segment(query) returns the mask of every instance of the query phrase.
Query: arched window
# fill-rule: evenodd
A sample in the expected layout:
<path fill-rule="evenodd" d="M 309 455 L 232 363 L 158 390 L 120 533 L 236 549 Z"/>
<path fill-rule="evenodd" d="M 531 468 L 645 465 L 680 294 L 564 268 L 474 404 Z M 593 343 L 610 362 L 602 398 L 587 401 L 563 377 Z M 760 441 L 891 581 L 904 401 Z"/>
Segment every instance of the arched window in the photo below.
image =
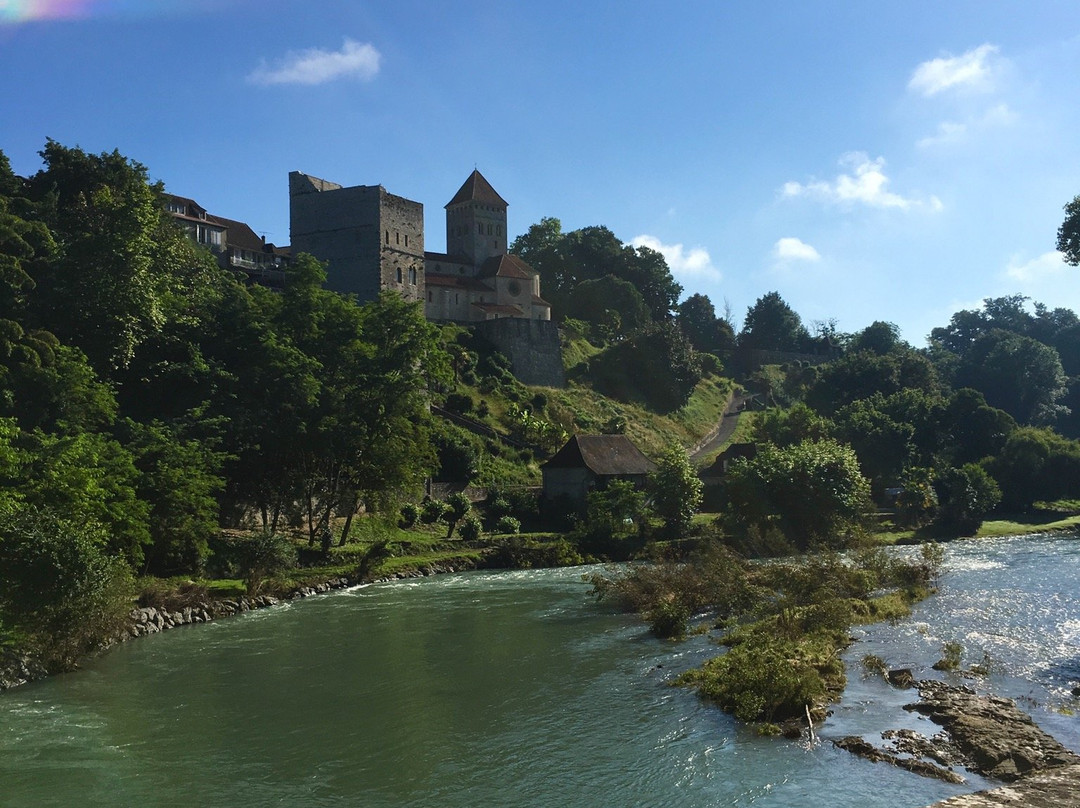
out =
<path fill-rule="evenodd" d="M 417 272 L 416 268 L 410 268 L 409 273 L 409 281 L 411 285 L 417 285 Z"/>
<path fill-rule="evenodd" d="M 403 273 L 400 267 L 396 271 L 396 279 L 399 284 L 403 283 Z"/>

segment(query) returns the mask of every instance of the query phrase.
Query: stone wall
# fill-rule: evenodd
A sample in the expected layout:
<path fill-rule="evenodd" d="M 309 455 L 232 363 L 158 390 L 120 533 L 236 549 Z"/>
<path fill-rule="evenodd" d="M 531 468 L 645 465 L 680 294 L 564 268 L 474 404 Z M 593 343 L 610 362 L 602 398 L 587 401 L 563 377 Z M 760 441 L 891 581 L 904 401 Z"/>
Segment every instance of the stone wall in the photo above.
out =
<path fill-rule="evenodd" d="M 514 376 L 525 384 L 560 388 L 566 385 L 558 329 L 554 322 L 549 321 L 514 318 L 501 318 L 479 323 L 475 326 L 477 333 L 486 338 L 510 360 Z"/>
<path fill-rule="evenodd" d="M 343 187 L 296 171 L 289 174 L 290 198 L 290 226 L 293 254 L 308 253 L 328 264 L 326 289 L 355 295 L 362 302 L 376 298 L 382 288 L 393 288 L 409 300 L 424 300 L 424 240 L 422 204 L 389 193 L 381 186 L 361 186 Z"/>

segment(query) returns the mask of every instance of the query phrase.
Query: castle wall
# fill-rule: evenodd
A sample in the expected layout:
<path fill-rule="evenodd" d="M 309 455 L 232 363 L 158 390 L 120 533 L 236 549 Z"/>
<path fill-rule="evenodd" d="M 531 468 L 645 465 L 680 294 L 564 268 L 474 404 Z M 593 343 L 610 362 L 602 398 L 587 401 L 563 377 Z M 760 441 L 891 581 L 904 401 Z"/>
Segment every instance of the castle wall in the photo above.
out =
<path fill-rule="evenodd" d="M 423 205 L 388 193 L 380 186 L 361 186 L 345 187 L 293 171 L 290 175 L 290 225 L 293 254 L 308 252 L 327 265 L 326 289 L 353 294 L 361 301 L 375 299 L 383 287 L 394 289 L 410 300 L 424 300 L 424 270 Z"/>
<path fill-rule="evenodd" d="M 553 387 L 565 387 L 565 376 L 557 326 L 549 320 L 534 320 L 518 318 L 500 318 L 475 324 L 476 332 L 485 337 L 510 359 L 513 375 L 524 384 Z"/>

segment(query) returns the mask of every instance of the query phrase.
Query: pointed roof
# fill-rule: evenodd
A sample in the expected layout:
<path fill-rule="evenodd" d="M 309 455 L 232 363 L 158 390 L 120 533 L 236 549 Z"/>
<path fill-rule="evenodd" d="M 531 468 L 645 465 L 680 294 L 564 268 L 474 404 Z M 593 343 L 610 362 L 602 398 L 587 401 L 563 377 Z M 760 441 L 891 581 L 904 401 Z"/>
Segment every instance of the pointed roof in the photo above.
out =
<path fill-rule="evenodd" d="M 449 207 L 460 203 L 472 201 L 506 208 L 508 204 L 493 188 L 490 184 L 478 171 L 474 170 L 452 199 L 445 207 Z"/>
<path fill-rule="evenodd" d="M 510 254 L 504 254 L 490 257 L 484 261 L 478 274 L 479 277 L 487 278 L 492 277 L 506 277 L 530 280 L 536 273 L 529 265 L 517 256 Z"/>
<path fill-rule="evenodd" d="M 655 464 L 645 456 L 631 440 L 624 435 L 574 435 L 555 455 L 544 464 L 544 468 L 580 468 L 584 466 L 598 476 L 646 474 L 656 469 Z"/>

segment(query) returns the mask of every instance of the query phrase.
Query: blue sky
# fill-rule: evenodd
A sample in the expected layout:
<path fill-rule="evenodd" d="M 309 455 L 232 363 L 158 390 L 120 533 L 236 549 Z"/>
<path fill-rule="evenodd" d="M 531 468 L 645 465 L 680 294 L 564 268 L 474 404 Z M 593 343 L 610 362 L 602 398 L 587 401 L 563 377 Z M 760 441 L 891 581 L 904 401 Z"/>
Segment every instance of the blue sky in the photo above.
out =
<path fill-rule="evenodd" d="M 1080 4 L 1074 2 L 634 2 L 495 2 L 216 0 L 0 0 L 0 146 L 19 173 L 35 172 L 46 137 L 95 152 L 116 150 L 140 162 L 173 193 L 193 197 L 213 213 L 247 222 L 277 244 L 288 243 L 287 173 L 296 169 L 346 185 L 377 184 L 425 205 L 428 250 L 445 248 L 443 206 L 476 166 L 509 203 L 510 234 L 520 233 L 544 216 L 557 216 L 566 230 L 603 223 L 622 240 L 661 248 L 687 293 L 707 293 L 721 313 L 728 304 L 737 325 L 758 296 L 776 289 L 810 323 L 836 318 L 840 330 L 855 331 L 878 319 L 895 322 L 913 345 L 958 309 L 976 307 L 983 297 L 1022 293 L 1049 305 L 1080 309 L 1080 270 L 1065 266 L 1053 249 L 1063 205 L 1080 191 Z"/>

